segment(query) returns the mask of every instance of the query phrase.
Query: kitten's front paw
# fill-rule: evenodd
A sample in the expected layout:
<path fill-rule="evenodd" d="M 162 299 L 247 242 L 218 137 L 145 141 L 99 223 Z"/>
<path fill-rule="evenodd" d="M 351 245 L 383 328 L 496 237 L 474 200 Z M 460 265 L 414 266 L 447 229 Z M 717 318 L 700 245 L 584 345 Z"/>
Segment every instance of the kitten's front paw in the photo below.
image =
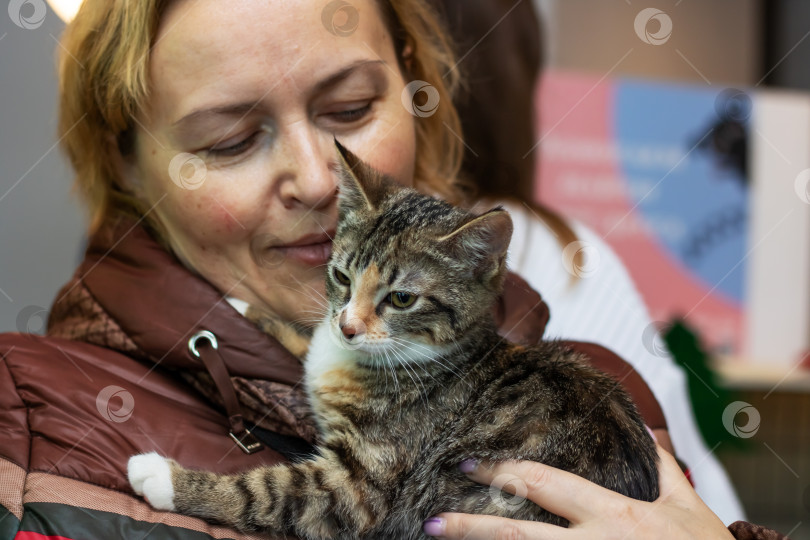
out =
<path fill-rule="evenodd" d="M 154 452 L 138 455 L 130 457 L 128 464 L 128 479 L 135 492 L 144 497 L 155 509 L 172 511 L 176 509 L 173 503 L 174 497 L 170 461 Z"/>

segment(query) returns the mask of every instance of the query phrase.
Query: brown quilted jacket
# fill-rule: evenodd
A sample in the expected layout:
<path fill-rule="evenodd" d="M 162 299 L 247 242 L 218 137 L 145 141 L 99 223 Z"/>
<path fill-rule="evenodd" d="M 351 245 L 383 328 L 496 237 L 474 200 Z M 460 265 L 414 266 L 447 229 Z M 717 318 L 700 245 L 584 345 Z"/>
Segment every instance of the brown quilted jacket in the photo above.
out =
<path fill-rule="evenodd" d="M 153 532 L 159 538 L 242 538 L 246 536 L 187 517 L 154 511 L 131 492 L 124 473 L 130 455 L 155 450 L 188 466 L 228 473 L 285 460 L 285 454 L 305 446 L 315 433 L 298 385 L 303 369 L 296 358 L 234 310 L 210 284 L 187 270 L 137 225 L 123 223 L 92 239 L 74 279 L 61 290 L 50 312 L 48 335 L 2 334 L 0 342 L 0 539 L 63 538 L 135 538 Z M 540 340 L 549 312 L 539 296 L 513 275 L 496 312 L 502 327 L 512 340 L 527 342 Z M 606 371 L 613 373 L 633 394 L 651 428 L 665 428 L 664 419 L 649 389 L 631 368 L 607 350 L 592 344 L 574 344 Z M 228 432 L 240 433 L 246 423 L 280 435 L 262 450 L 249 455 L 238 447 Z M 195 342 L 204 359 L 196 358 L 187 345 L 191 337 L 202 329 L 214 333 L 218 347 L 215 352 L 207 340 Z"/>

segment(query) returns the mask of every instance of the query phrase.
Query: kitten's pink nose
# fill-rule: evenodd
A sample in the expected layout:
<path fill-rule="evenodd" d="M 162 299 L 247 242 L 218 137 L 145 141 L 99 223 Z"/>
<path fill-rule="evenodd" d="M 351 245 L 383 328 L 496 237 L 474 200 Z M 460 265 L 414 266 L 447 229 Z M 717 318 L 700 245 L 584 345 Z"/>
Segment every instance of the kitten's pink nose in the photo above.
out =
<path fill-rule="evenodd" d="M 362 325 L 355 325 L 350 323 L 340 324 L 341 333 L 349 340 L 351 340 L 357 336 L 363 334 Z"/>

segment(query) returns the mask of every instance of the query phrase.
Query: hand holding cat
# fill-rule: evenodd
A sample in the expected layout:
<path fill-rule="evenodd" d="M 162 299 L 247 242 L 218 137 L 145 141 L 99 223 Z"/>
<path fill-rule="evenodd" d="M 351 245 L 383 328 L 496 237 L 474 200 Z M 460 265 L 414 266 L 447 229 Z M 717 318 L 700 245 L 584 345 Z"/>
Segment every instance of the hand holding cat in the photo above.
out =
<path fill-rule="evenodd" d="M 566 529 L 543 523 L 519 521 L 490 516 L 450 513 L 440 514 L 425 523 L 425 534 L 447 539 L 488 540 L 500 538 L 535 540 L 623 538 L 627 540 L 655 538 L 678 539 L 708 538 L 733 539 L 731 533 L 703 502 L 691 486 L 673 457 L 658 445 L 661 496 L 652 503 L 635 500 L 601 487 L 573 474 L 538 463 L 530 462 L 509 462 L 493 465 L 465 463 L 462 467 L 474 481 L 484 484 L 492 484 L 501 474 L 519 478 L 526 490 L 526 498 L 570 521 L 570 527 Z"/>

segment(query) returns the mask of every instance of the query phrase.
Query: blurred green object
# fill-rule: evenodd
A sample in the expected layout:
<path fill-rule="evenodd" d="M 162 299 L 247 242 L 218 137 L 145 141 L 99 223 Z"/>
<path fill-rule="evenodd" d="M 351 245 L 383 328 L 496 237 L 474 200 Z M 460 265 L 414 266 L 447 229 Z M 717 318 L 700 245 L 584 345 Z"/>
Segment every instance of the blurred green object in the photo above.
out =
<path fill-rule="evenodd" d="M 730 433 L 724 426 L 722 420 L 724 409 L 736 399 L 732 393 L 718 385 L 716 373 L 710 368 L 710 356 L 704 349 L 696 332 L 681 320 L 675 319 L 661 331 L 663 339 L 676 362 L 683 367 L 687 376 L 690 399 L 699 429 L 707 445 L 712 448 L 722 443 L 721 447 L 728 447 L 726 442 L 739 450 L 747 447 L 745 440 Z"/>

